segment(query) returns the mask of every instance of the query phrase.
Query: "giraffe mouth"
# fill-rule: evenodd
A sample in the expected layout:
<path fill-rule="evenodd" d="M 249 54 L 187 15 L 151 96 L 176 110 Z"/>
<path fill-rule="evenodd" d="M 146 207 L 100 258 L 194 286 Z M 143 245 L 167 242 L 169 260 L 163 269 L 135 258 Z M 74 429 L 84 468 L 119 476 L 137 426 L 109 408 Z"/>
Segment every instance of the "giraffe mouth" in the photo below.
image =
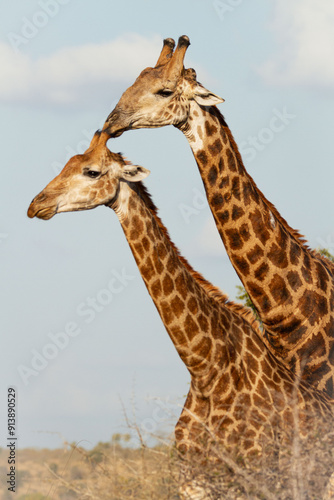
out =
<path fill-rule="evenodd" d="M 116 107 L 109 115 L 103 127 L 103 131 L 107 133 L 111 138 L 115 138 L 121 136 L 126 130 L 130 130 L 132 127 L 132 123 L 131 116 L 123 110 L 119 109 L 116 105 Z"/>
<path fill-rule="evenodd" d="M 56 210 L 50 208 L 46 208 L 38 211 L 35 216 L 43 220 L 48 220 L 50 219 L 57 213 Z"/>
<path fill-rule="evenodd" d="M 48 220 L 52 218 L 57 212 L 57 207 L 47 207 L 39 209 L 35 207 L 33 203 L 32 202 L 28 210 L 27 214 L 29 218 L 33 218 L 36 217 L 43 220 Z"/>

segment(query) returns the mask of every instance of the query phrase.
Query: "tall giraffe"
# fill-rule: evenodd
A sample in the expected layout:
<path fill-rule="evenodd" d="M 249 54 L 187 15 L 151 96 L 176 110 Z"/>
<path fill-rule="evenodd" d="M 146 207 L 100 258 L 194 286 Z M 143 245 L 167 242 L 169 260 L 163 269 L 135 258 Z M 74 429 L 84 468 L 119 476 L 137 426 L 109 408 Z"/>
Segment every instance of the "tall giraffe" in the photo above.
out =
<path fill-rule="evenodd" d="M 156 66 L 143 71 L 132 86 L 125 91 L 115 108 L 108 117 L 103 129 L 112 136 L 119 136 L 126 130 L 141 128 L 153 128 L 172 124 L 181 130 L 187 138 L 196 160 L 215 222 L 230 259 L 253 302 L 264 325 L 266 343 L 292 370 L 333 398 L 334 394 L 334 265 L 319 254 L 309 249 L 297 231 L 292 229 L 260 191 L 244 167 L 238 148 L 224 118 L 215 105 L 224 101 L 198 83 L 194 69 L 184 69 L 183 62 L 186 50 L 190 43 L 188 37 L 182 36 L 174 53 L 175 40 L 166 39 Z"/>
<path fill-rule="evenodd" d="M 294 416 L 297 409 L 301 436 L 305 437 L 319 419 L 332 418 L 332 407 L 325 395 L 302 382 L 296 385 L 294 375 L 278 360 L 274 357 L 262 342 L 256 322 L 246 309 L 228 301 L 226 296 L 197 273 L 179 253 L 157 213 L 157 209 L 141 180 L 149 174 L 149 170 L 126 163 L 121 155 L 110 152 L 106 145 L 109 135 L 97 131 L 86 153 L 71 158 L 60 174 L 48 184 L 42 192 L 34 198 L 28 210 L 28 216 L 49 219 L 57 213 L 89 209 L 102 205 L 112 208 L 118 217 L 148 291 L 152 298 L 176 350 L 189 371 L 191 378 L 190 390 L 175 430 L 177 446 L 182 453 L 203 454 L 203 447 L 209 450 L 211 437 L 220 442 L 229 453 L 243 453 L 246 457 L 268 453 L 268 448 L 277 442 L 279 433 L 289 438 L 294 431 Z"/>

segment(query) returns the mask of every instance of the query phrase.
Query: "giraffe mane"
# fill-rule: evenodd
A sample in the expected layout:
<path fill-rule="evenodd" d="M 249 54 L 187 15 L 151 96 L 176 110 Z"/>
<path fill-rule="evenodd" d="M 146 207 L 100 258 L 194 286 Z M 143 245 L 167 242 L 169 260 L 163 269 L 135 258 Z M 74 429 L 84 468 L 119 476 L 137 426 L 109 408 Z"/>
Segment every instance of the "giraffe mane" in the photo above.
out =
<path fill-rule="evenodd" d="M 257 191 L 262 200 L 268 207 L 278 221 L 292 236 L 297 243 L 308 252 L 321 261 L 333 272 L 334 270 L 334 264 L 331 260 L 320 254 L 317 250 L 310 248 L 304 236 L 297 230 L 291 227 L 285 219 L 281 215 L 273 203 L 271 203 L 257 186 L 250 174 L 245 170 L 253 188 Z M 215 111 L 215 115 L 219 120 L 232 146 L 237 158 L 238 163 L 244 167 L 244 164 L 240 153 L 231 131 L 227 124 L 223 115 L 216 106 L 211 106 Z"/>
<path fill-rule="evenodd" d="M 228 296 L 217 287 L 204 278 L 202 274 L 194 270 L 193 268 L 184 256 L 180 252 L 180 251 L 172 240 L 167 229 L 158 214 L 158 209 L 154 203 L 151 195 L 145 185 L 141 182 L 132 183 L 132 186 L 150 211 L 157 223 L 159 228 L 168 240 L 171 246 L 184 266 L 200 286 L 217 302 L 225 306 L 243 318 L 253 329 L 261 337 L 261 331 L 259 323 L 252 310 L 249 308 L 233 301 L 229 300 Z"/>

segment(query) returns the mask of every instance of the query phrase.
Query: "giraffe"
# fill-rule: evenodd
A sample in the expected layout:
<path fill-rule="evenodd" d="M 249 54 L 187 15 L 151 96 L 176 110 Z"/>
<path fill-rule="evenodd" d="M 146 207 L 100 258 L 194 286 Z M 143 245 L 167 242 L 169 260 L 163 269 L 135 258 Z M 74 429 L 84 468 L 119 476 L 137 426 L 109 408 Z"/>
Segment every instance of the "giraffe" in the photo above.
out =
<path fill-rule="evenodd" d="M 86 153 L 72 157 L 62 171 L 31 201 L 27 216 L 48 220 L 57 213 L 90 209 L 102 205 L 112 208 L 117 215 L 147 289 L 160 315 L 164 325 L 180 357 L 190 373 L 191 384 L 184 406 L 175 428 L 175 438 L 178 449 L 183 456 L 209 454 L 213 441 L 218 441 L 230 455 L 240 453 L 246 457 L 268 457 L 279 444 L 280 433 L 288 438 L 294 431 L 294 415 L 297 410 L 300 438 L 305 438 L 318 419 L 325 422 L 332 417 L 332 404 L 326 396 L 303 382 L 296 384 L 294 375 L 263 344 L 257 323 L 246 308 L 228 301 L 228 297 L 198 274 L 180 254 L 159 217 L 155 205 L 141 181 L 149 174 L 148 170 L 124 160 L 122 156 L 111 152 L 106 145 L 109 135 L 97 131 Z M 183 498 L 189 498 L 189 485 L 183 489 Z"/>
<path fill-rule="evenodd" d="M 264 338 L 267 345 L 295 373 L 333 398 L 334 394 L 334 265 L 318 253 L 309 249 L 301 235 L 289 226 L 276 209 L 264 196 L 246 170 L 231 131 L 216 105 L 224 101 L 197 82 L 195 69 L 184 69 L 183 62 L 186 50 L 190 43 L 188 37 L 182 35 L 174 52 L 175 41 L 169 38 L 165 40 L 160 56 L 154 68 L 146 68 L 139 76 L 133 85 L 126 90 L 106 120 L 103 130 L 115 137 L 130 129 L 159 127 L 172 124 L 184 133 L 194 154 L 216 225 L 231 262 L 256 308 L 264 326 Z"/>

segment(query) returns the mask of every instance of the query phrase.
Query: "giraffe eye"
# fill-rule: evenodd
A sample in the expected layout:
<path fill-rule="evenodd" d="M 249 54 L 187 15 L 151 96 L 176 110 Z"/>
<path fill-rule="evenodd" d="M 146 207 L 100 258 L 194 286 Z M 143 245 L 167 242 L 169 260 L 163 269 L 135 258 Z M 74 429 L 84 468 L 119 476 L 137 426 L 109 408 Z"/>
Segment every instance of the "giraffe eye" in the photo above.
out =
<path fill-rule="evenodd" d="M 91 178 L 97 178 L 100 174 L 100 172 L 98 171 L 90 170 L 86 170 L 85 172 L 84 170 L 84 175 L 85 175 Z"/>
<path fill-rule="evenodd" d="M 173 93 L 173 91 L 168 89 L 162 89 L 157 92 L 156 91 L 156 95 L 158 95 L 162 97 L 168 97 L 172 95 Z"/>

